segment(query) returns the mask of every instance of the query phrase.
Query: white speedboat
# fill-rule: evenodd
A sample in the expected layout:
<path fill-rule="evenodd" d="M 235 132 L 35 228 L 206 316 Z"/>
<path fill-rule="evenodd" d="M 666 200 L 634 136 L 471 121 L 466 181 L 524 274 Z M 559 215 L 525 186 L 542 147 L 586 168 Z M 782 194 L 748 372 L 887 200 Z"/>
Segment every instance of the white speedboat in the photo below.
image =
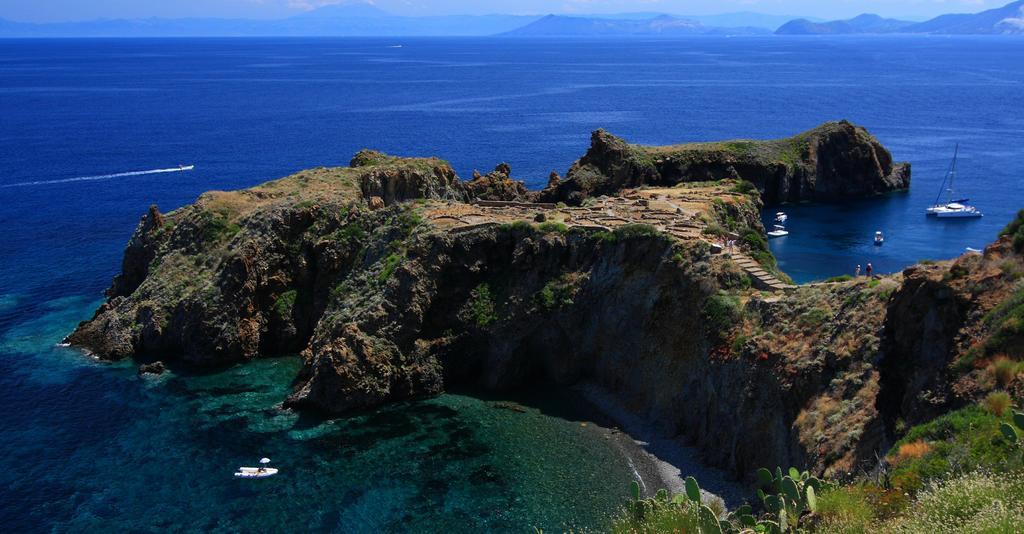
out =
<path fill-rule="evenodd" d="M 277 474 L 279 470 L 276 468 L 269 468 L 241 467 L 238 472 L 234 473 L 234 477 L 245 478 L 263 478 L 272 476 Z"/>
<path fill-rule="evenodd" d="M 194 169 L 194 165 L 179 165 L 178 170 L 181 171 L 189 171 Z"/>
<path fill-rule="evenodd" d="M 773 230 L 766 233 L 769 237 L 774 238 L 788 236 L 789 232 L 785 229 L 784 225 L 776 224 Z"/>
<path fill-rule="evenodd" d="M 884 242 L 884 237 L 882 231 L 875 232 L 874 243 L 877 246 L 881 246 Z"/>
<path fill-rule="evenodd" d="M 954 156 L 934 204 L 926 209 L 926 215 L 941 218 L 973 218 L 982 217 L 983 215 L 976 207 L 966 205 L 969 199 L 954 199 L 954 184 L 956 176 L 957 168 L 958 145 L 956 145 Z M 947 201 L 944 203 L 940 203 L 943 191 L 948 192 Z"/>
<path fill-rule="evenodd" d="M 787 215 L 783 212 L 777 212 L 775 217 L 775 221 L 777 224 L 784 225 L 788 220 L 788 215 Z"/>
<path fill-rule="evenodd" d="M 279 471 L 279 469 L 267 467 L 271 460 L 267 458 L 260 459 L 261 467 L 241 467 L 234 474 L 235 477 L 244 478 L 264 478 L 276 475 Z"/>

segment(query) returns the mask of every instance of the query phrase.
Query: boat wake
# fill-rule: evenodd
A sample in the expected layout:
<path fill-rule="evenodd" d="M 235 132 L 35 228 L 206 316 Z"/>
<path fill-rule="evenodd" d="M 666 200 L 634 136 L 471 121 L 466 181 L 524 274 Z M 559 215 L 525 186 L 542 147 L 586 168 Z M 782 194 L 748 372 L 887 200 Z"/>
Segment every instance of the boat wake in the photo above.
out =
<path fill-rule="evenodd" d="M 0 185 L 0 188 L 20 187 L 29 186 L 46 185 L 67 183 L 89 181 L 96 181 L 128 177 L 147 175 L 190 171 L 194 169 L 194 165 L 188 165 L 171 168 L 124 172 L 111 174 L 79 177 L 51 180 L 32 181 Z"/>

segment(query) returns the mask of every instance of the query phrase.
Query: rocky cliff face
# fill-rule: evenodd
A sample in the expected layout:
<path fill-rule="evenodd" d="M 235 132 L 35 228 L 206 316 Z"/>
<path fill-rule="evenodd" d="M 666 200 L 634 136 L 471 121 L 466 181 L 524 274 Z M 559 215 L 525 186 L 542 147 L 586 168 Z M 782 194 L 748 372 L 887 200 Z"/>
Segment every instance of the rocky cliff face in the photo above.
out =
<path fill-rule="evenodd" d="M 909 188 L 910 166 L 906 163 L 894 163 L 890 153 L 863 128 L 842 121 L 830 123 L 791 138 L 771 141 L 743 140 L 658 147 L 633 145 L 602 130 L 594 131 L 590 150 L 570 170 L 565 180 L 540 194 L 542 200 L 578 203 L 587 197 L 612 194 L 624 188 L 646 185 L 671 186 L 680 183 L 730 178 L 750 181 L 756 185 L 768 205 L 789 202 L 814 201 L 841 201 Z"/>
<path fill-rule="evenodd" d="M 745 474 L 762 465 L 803 465 L 819 471 L 845 472 L 873 459 L 873 453 L 890 440 L 896 419 L 910 420 L 924 409 L 938 410 L 984 393 L 983 366 L 1007 340 L 991 317 L 1024 271 L 1024 263 L 1006 238 L 982 255 L 918 269 L 887 279 L 802 287 L 774 295 L 751 291 L 745 273 L 701 239 L 676 237 L 648 225 L 623 225 L 611 231 L 595 225 L 533 224 L 525 220 L 447 225 L 440 222 L 477 209 L 459 201 L 471 195 L 445 162 L 434 159 L 401 159 L 364 151 L 349 168 L 312 170 L 244 191 L 206 193 L 194 204 L 164 215 L 153 207 L 142 220 L 126 250 L 123 272 L 112 284 L 109 301 L 67 339 L 107 360 L 150 354 L 195 365 L 216 365 L 280 353 L 301 353 L 304 364 L 287 405 L 337 414 L 438 393 L 454 385 L 471 384 L 487 388 L 558 387 L 584 381 L 598 383 L 667 434 L 696 443 L 709 462 Z M 728 205 L 750 204 L 742 213 L 756 213 L 757 197 L 732 193 Z M 611 175 L 630 181 L 639 167 L 629 161 Z M 731 217 L 737 225 L 754 228 L 757 217 Z M 500 168 L 493 177 L 501 184 L 509 174 Z"/>

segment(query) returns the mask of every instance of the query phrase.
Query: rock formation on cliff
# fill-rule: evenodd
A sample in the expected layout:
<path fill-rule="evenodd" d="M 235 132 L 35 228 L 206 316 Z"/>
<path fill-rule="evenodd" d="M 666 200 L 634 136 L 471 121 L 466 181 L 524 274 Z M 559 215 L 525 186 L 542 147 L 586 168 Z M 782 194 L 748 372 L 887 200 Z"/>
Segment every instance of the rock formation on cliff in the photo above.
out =
<path fill-rule="evenodd" d="M 768 205 L 786 202 L 817 201 L 842 201 L 909 188 L 910 166 L 906 163 L 894 163 L 891 154 L 863 128 L 844 121 L 829 123 L 790 138 L 770 141 L 741 140 L 656 147 L 633 145 L 602 130 L 593 133 L 591 147 L 585 156 L 575 163 L 561 183 L 542 192 L 539 197 L 543 201 L 577 203 L 588 197 L 613 194 L 620 189 L 646 185 L 671 186 L 683 182 L 718 180 L 728 178 L 745 180 L 754 183 Z"/>

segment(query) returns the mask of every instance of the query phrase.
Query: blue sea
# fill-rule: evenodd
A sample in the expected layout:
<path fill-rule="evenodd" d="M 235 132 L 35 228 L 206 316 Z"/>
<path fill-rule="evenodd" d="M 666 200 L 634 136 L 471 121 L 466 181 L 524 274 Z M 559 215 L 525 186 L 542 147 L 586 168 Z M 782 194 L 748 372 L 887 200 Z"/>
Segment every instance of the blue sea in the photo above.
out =
<path fill-rule="evenodd" d="M 308 167 L 344 164 L 364 146 L 402 155 L 435 155 L 450 160 L 463 177 L 508 161 L 515 176 L 538 188 L 552 169 L 563 173 L 588 148 L 590 131 L 603 127 L 634 142 L 649 144 L 789 135 L 843 117 L 867 127 L 901 160 L 914 164 L 911 191 L 842 205 L 788 205 L 790 236 L 771 242 L 783 268 L 800 282 L 852 272 L 854 265 L 872 262 L 878 272 L 895 272 L 922 258 L 943 259 L 989 243 L 1024 201 L 1024 40 L 1007 38 L 722 38 L 663 41 L 568 41 L 475 39 L 233 39 L 0 41 L 0 407 L 0 522 L 6 531 L 317 530 L 348 532 L 602 529 L 623 498 L 632 474 L 627 458 L 603 435 L 554 401 L 533 399 L 526 413 L 493 409 L 492 400 L 469 394 L 452 394 L 346 418 L 324 419 L 279 409 L 300 363 L 293 354 L 197 375 L 178 369 L 159 379 L 139 379 L 132 364 L 99 364 L 57 343 L 99 304 L 139 216 L 154 202 L 165 212 L 188 203 L 205 190 L 243 188 Z M 956 143 L 960 144 L 959 190 L 986 214 L 981 220 L 946 222 L 925 219 L 922 210 L 934 200 Z M 269 455 L 283 474 L 265 481 L 237 481 L 231 472 Z M 888 236 L 884 247 L 871 245 L 876 229 Z"/>

